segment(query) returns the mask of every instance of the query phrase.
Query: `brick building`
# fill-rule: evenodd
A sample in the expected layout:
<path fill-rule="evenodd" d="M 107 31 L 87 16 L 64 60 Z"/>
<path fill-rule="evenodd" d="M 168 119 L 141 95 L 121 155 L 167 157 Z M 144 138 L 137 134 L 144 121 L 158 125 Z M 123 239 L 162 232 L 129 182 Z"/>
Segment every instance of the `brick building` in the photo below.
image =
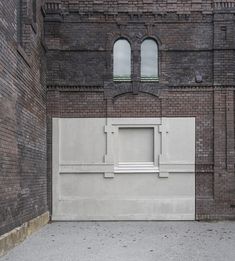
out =
<path fill-rule="evenodd" d="M 0 1 L 0 116 L 0 228 L 0 234 L 3 234 L 44 213 L 48 210 L 47 204 L 46 143 L 46 94 L 45 73 L 43 73 L 45 64 L 45 48 L 42 41 L 43 29 L 43 16 L 40 10 L 40 5 L 36 5 L 36 1 L 16 1 L 12 0 L 8 1 Z"/>
<path fill-rule="evenodd" d="M 235 1 L 211 0 L 138 0 L 134 1 L 120 0 L 113 1 L 97 0 L 78 1 L 74 0 L 22 1 L 7 0 L 0 3 L 1 18 L 0 63 L 1 72 L 0 99 L 1 112 L 0 131 L 1 135 L 0 160 L 1 171 L 0 208 L 0 235 L 49 211 L 53 220 L 93 220 L 97 219 L 114 220 L 132 219 L 176 220 L 235 219 L 234 130 L 235 38 Z"/>

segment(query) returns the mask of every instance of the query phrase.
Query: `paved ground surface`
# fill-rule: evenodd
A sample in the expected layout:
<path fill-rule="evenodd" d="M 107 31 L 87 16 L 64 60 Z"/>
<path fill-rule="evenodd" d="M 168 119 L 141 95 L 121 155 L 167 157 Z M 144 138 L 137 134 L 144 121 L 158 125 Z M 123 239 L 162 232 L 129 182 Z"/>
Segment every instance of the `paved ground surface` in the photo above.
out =
<path fill-rule="evenodd" d="M 53 223 L 48 225 L 11 251 L 6 255 L 0 259 L 2 261 L 87 261 L 192 261 L 231 261 L 235 260 L 235 222 L 204 223 L 200 222 L 139 222 L 66 222 L 64 223 Z"/>

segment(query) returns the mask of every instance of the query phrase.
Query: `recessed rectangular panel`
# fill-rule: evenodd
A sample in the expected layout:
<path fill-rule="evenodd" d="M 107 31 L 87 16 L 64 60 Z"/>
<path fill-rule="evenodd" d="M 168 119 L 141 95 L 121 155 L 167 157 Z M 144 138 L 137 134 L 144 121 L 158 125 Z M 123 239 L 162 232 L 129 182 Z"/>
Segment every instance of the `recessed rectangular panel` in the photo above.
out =
<path fill-rule="evenodd" d="M 74 162 L 79 163 L 102 163 L 106 150 L 106 136 L 104 132 L 105 119 L 60 119 L 60 161 L 64 163 Z"/>
<path fill-rule="evenodd" d="M 154 160 L 154 128 L 119 128 L 118 133 L 118 137 L 119 145 L 118 143 L 119 162 L 153 162 Z"/>
<path fill-rule="evenodd" d="M 168 120 L 167 147 L 169 159 L 170 162 L 194 162 L 195 160 L 195 119 L 193 118 L 171 118 L 166 120 Z"/>

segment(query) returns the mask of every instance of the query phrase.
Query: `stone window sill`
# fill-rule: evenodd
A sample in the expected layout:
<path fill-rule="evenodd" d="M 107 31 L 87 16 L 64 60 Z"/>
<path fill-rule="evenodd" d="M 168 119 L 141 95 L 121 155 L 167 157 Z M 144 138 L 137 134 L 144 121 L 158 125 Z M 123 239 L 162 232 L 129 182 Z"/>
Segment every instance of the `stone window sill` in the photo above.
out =
<path fill-rule="evenodd" d="M 119 163 L 117 167 L 114 168 L 114 173 L 157 173 L 159 172 L 159 168 L 156 166 L 155 166 L 153 162 L 147 162 L 145 163 Z"/>

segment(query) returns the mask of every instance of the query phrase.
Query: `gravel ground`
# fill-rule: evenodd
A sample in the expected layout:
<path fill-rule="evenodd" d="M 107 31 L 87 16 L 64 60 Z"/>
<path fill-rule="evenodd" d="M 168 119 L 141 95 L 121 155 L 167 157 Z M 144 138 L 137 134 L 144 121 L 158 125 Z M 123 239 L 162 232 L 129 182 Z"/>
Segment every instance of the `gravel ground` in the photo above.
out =
<path fill-rule="evenodd" d="M 197 222 L 62 222 L 49 224 L 41 230 L 30 237 L 25 241 L 0 259 L 2 261 L 105 261 L 195 261 L 231 261 L 235 260 L 235 222 L 215 222 L 211 223 Z"/>

